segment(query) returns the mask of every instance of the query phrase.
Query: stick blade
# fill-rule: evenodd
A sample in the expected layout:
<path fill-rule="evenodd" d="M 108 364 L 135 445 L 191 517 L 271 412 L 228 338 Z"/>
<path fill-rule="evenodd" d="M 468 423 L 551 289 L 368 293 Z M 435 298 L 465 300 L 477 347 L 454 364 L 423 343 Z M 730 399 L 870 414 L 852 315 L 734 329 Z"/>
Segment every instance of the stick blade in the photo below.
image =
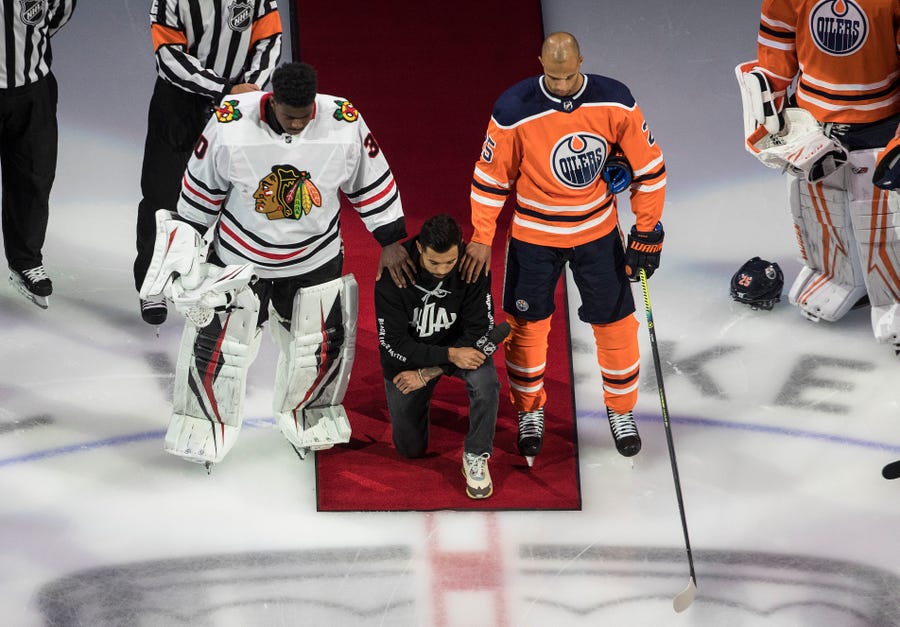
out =
<path fill-rule="evenodd" d="M 690 607 L 696 596 L 696 590 L 697 590 L 695 581 L 692 576 L 689 582 L 688 586 L 673 599 L 673 607 L 676 612 L 681 613 Z"/>
<path fill-rule="evenodd" d="M 882 476 L 886 479 L 890 480 L 897 479 L 900 475 L 900 459 L 899 461 L 892 462 L 884 466 L 882 470 Z"/>

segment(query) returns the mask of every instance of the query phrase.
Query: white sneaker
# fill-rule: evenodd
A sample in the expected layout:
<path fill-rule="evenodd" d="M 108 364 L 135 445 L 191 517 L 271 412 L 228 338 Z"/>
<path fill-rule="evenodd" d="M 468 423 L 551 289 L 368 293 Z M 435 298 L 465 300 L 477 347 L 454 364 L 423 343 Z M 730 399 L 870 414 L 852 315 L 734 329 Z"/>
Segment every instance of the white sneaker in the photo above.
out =
<path fill-rule="evenodd" d="M 491 496 L 493 489 L 491 477 L 487 465 L 487 461 L 490 456 L 489 453 L 476 454 L 472 453 L 463 453 L 463 459 L 462 472 L 466 479 L 466 492 L 469 497 L 475 499 L 483 499 Z"/>

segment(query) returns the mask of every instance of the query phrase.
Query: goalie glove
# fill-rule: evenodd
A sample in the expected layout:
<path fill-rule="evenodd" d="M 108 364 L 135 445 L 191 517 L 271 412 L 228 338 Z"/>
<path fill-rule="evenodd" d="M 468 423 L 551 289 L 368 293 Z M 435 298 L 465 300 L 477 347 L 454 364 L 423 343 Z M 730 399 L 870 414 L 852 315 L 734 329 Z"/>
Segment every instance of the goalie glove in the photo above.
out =
<path fill-rule="evenodd" d="M 640 268 L 644 269 L 648 279 L 660 265 L 660 258 L 664 236 L 663 226 L 658 222 L 655 228 L 651 231 L 640 231 L 633 226 L 628 238 L 628 243 L 625 253 L 625 272 L 630 281 L 638 281 Z"/>
<path fill-rule="evenodd" d="M 603 168 L 602 177 L 607 184 L 610 192 L 617 194 L 624 191 L 629 188 L 633 180 L 633 171 L 627 159 L 620 153 L 614 153 L 608 158 Z"/>
<path fill-rule="evenodd" d="M 887 190 L 891 190 L 900 189 L 900 133 L 898 133 L 881 153 L 878 158 L 873 176 L 873 184 L 878 187 Z"/>

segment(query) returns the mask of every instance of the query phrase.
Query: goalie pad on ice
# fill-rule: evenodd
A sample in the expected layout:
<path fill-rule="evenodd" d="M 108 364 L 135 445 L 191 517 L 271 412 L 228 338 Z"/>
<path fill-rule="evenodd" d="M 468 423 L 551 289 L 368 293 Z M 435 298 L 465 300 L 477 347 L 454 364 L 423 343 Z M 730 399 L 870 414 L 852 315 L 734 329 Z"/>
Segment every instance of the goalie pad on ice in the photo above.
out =
<path fill-rule="evenodd" d="M 820 125 L 808 111 L 790 106 L 783 111 L 783 129 L 778 133 L 771 133 L 764 126 L 760 126 L 746 138 L 747 149 L 761 162 L 768 167 L 784 169 L 793 175 L 809 182 L 814 182 L 824 179 L 837 171 L 846 163 L 848 156 L 846 149 L 837 141 L 825 135 Z"/>
<path fill-rule="evenodd" d="M 823 180 L 812 183 L 793 177 L 787 177 L 791 211 L 801 256 L 804 266 L 789 291 L 789 302 L 798 306 L 804 316 L 812 320 L 836 321 L 845 315 L 866 293 L 865 282 L 853 224 L 851 207 L 866 200 L 852 197 L 851 193 L 862 193 L 854 180 L 868 177 L 859 171 L 871 171 L 861 164 L 839 170 Z"/>
<path fill-rule="evenodd" d="M 850 169 L 852 173 L 849 184 L 851 214 L 867 291 L 871 307 L 871 322 L 875 338 L 880 342 L 900 345 L 900 313 L 897 308 L 900 297 L 900 193 L 885 191 L 871 185 L 871 175 L 879 149 L 851 151 Z"/>
<path fill-rule="evenodd" d="M 239 291 L 232 311 L 217 314 L 208 326 L 199 328 L 191 324 L 185 324 L 176 370 L 173 413 L 165 438 L 165 450 L 190 461 L 215 463 L 221 461 L 235 443 L 241 427 L 247 370 L 256 357 L 261 335 L 257 327 L 259 300 L 251 289 Z"/>
<path fill-rule="evenodd" d="M 357 284 L 353 275 L 346 275 L 338 279 L 299 290 L 294 299 L 290 330 L 279 316 L 273 315 L 271 330 L 280 351 L 276 372 L 273 407 L 281 432 L 298 449 L 320 450 L 349 441 L 351 432 L 345 409 L 340 405 L 345 395 L 355 354 L 358 299 Z"/>

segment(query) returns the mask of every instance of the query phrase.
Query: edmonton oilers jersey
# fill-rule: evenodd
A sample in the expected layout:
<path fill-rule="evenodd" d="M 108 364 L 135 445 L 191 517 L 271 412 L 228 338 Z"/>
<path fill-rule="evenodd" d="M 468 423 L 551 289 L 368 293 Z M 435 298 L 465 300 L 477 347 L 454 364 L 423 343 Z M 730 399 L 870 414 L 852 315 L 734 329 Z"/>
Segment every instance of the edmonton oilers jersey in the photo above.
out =
<path fill-rule="evenodd" d="M 773 77 L 773 88 L 783 91 L 799 72 L 796 90 L 797 105 L 812 113 L 821 122 L 864 123 L 878 121 L 900 112 L 900 2 L 896 0 L 764 0 L 757 44 L 759 65 Z"/>
<path fill-rule="evenodd" d="M 496 102 L 480 157 L 476 164 L 471 189 L 471 203 L 475 242 L 490 244 L 494 237 L 497 217 L 511 191 L 515 189 L 515 211 L 511 226 L 511 237 L 527 242 L 556 247 L 572 247 L 603 237 L 618 225 L 615 195 L 610 192 L 602 175 L 603 166 L 610 154 L 619 150 L 633 167 L 634 179 L 631 189 L 631 205 L 638 229 L 648 231 L 654 228 L 662 213 L 666 176 L 662 153 L 628 87 L 613 79 L 588 73 L 579 92 L 570 97 L 558 98 L 545 89 L 542 76 L 526 79 L 506 91 Z"/>

